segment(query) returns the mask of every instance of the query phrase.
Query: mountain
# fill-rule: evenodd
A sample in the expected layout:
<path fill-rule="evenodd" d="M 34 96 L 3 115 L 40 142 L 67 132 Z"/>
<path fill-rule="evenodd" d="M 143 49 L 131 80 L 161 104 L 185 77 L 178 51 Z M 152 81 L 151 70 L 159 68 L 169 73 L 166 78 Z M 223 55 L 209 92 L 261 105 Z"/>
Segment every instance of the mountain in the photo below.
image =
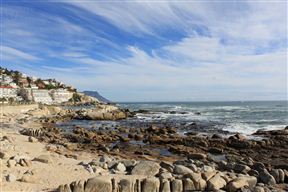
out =
<path fill-rule="evenodd" d="M 84 91 L 83 93 L 86 95 L 93 97 L 97 99 L 102 102 L 109 103 L 113 103 L 113 102 L 107 99 L 102 96 L 96 91 Z"/>

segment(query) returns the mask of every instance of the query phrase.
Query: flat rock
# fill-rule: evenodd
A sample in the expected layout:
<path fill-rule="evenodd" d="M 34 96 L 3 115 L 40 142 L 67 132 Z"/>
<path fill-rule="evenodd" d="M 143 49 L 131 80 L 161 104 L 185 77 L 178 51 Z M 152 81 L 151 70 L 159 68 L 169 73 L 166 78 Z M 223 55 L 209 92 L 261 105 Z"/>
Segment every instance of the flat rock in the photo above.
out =
<path fill-rule="evenodd" d="M 141 161 L 132 169 L 131 174 L 134 175 L 144 175 L 150 177 L 148 176 L 153 176 L 157 174 L 159 172 L 160 166 L 158 163 L 149 161 Z"/>
<path fill-rule="evenodd" d="M 112 192 L 112 183 L 110 178 L 99 177 L 95 177 L 95 178 L 88 179 L 88 180 L 85 186 L 85 192 Z"/>
<path fill-rule="evenodd" d="M 189 168 L 186 167 L 182 165 L 175 165 L 173 171 L 173 173 L 182 175 L 192 173 L 194 172 Z"/>
<path fill-rule="evenodd" d="M 36 161 L 48 164 L 48 163 L 52 163 L 52 160 L 50 156 L 48 155 L 41 155 L 38 157 L 33 159 L 33 161 Z"/>

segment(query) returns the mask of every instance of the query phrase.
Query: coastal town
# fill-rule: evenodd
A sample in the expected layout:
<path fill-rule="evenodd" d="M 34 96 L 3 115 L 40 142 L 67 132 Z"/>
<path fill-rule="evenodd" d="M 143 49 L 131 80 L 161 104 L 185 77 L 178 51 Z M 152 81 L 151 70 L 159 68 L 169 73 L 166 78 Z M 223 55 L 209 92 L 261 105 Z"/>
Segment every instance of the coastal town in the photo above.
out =
<path fill-rule="evenodd" d="M 71 86 L 68 86 L 61 82 L 57 81 L 54 79 L 42 79 L 35 77 L 31 77 L 17 71 L 12 71 L 4 68 L 0 68 L 0 101 L 2 104 L 13 103 L 17 103 L 32 102 L 46 104 L 57 104 L 67 102 L 72 98 L 74 93 L 76 93 L 76 89 Z"/>

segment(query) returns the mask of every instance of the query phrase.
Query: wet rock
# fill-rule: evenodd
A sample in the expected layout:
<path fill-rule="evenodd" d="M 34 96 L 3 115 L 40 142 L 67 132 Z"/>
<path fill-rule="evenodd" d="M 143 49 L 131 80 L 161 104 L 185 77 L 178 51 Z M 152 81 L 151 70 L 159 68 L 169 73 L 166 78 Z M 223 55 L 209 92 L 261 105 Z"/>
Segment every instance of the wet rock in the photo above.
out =
<path fill-rule="evenodd" d="M 261 181 L 265 184 L 271 185 L 275 185 L 276 183 L 275 178 L 270 174 L 269 173 L 265 168 L 264 171 L 263 169 L 260 173 L 259 171 L 259 177 L 260 181 Z"/>
<path fill-rule="evenodd" d="M 218 172 L 217 174 L 213 176 L 209 181 L 208 179 L 207 185 L 207 189 L 210 190 L 218 190 L 224 187 L 225 187 L 226 183 L 226 182 L 221 176 Z"/>
<path fill-rule="evenodd" d="M 33 159 L 33 161 L 36 161 L 48 164 L 48 163 L 52 163 L 52 160 L 50 156 L 48 155 L 41 155 L 38 157 Z"/>
<path fill-rule="evenodd" d="M 85 192 L 88 191 L 86 192 L 91 192 L 95 191 L 100 192 L 112 192 L 112 183 L 110 179 L 108 178 L 99 177 L 95 177 L 95 178 L 88 179 L 88 180 L 85 186 Z"/>
<path fill-rule="evenodd" d="M 157 174 L 159 172 L 160 166 L 158 163 L 149 161 L 141 161 L 132 169 L 131 174 L 134 175 L 138 175 L 153 176 Z"/>
<path fill-rule="evenodd" d="M 208 152 L 214 154 L 222 154 L 223 153 L 223 149 L 213 147 L 209 149 Z"/>
<path fill-rule="evenodd" d="M 271 172 L 271 174 L 274 178 L 277 184 L 278 183 L 283 183 L 285 178 L 285 174 L 283 170 L 279 169 L 272 169 Z"/>
<path fill-rule="evenodd" d="M 15 175 L 11 174 L 8 174 L 6 177 L 6 181 L 9 182 L 13 182 L 17 180 L 15 179 L 17 179 Z"/>
<path fill-rule="evenodd" d="M 142 181 L 142 192 L 159 192 L 160 187 L 160 183 L 159 179 L 158 179 L 155 177 L 149 177 L 151 178 L 147 178 Z"/>
<path fill-rule="evenodd" d="M 176 192 L 182 192 L 183 191 L 183 187 L 182 180 L 178 179 L 176 179 L 172 181 L 171 184 L 171 191 Z"/>
<path fill-rule="evenodd" d="M 192 173 L 194 172 L 190 169 L 182 165 L 175 165 L 173 171 L 173 173 L 183 175 L 191 173 Z"/>
<path fill-rule="evenodd" d="M 193 154 L 188 154 L 188 157 L 189 159 L 202 160 L 207 158 L 207 155 L 202 153 L 191 153 Z"/>
<path fill-rule="evenodd" d="M 233 170 L 238 173 L 246 173 L 252 169 L 248 166 L 243 164 L 236 164 L 233 166 Z"/>

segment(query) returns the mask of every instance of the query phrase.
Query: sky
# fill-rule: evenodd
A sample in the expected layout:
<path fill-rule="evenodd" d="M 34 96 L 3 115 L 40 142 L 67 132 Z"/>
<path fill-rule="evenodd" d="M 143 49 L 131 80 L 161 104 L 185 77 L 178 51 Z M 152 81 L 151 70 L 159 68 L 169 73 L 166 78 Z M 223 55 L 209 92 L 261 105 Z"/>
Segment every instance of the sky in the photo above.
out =
<path fill-rule="evenodd" d="M 16 1 L 6 0 L 1 3 L 1 66 L 11 69 L 20 71 L 28 75 L 44 78 L 54 78 L 76 87 L 79 91 L 90 90 L 96 90 L 109 99 L 115 101 L 192 101 L 287 100 L 287 1 L 197 1 L 131 1 L 71 1 L 32 1 Z"/>

